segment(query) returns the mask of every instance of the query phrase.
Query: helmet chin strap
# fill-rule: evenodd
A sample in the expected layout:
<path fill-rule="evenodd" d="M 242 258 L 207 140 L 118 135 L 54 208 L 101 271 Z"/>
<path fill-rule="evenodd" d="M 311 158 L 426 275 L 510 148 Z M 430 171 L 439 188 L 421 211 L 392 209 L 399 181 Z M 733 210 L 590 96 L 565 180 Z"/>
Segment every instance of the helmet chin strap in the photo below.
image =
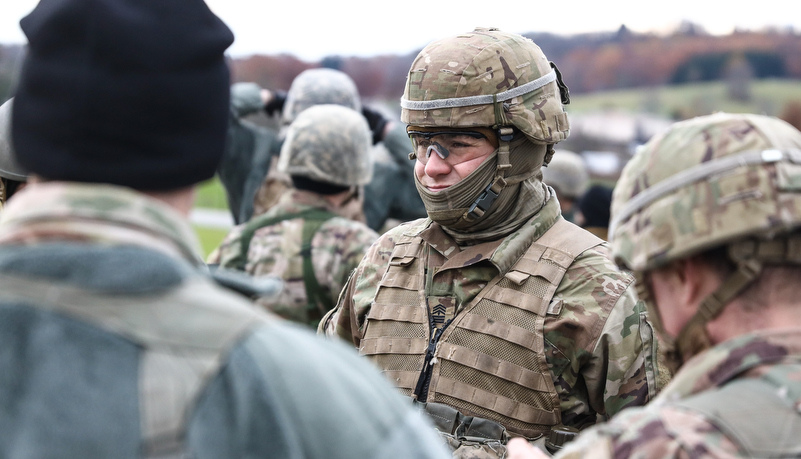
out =
<path fill-rule="evenodd" d="M 754 281 L 762 271 L 763 263 L 756 258 L 734 256 L 734 249 L 730 246 L 728 254 L 737 267 L 735 271 L 727 277 L 719 287 L 702 301 L 697 311 L 678 333 L 677 337 L 673 339 L 667 335 L 654 302 L 647 285 L 639 279 L 642 275 L 638 275 L 638 293 L 648 306 L 652 322 L 662 337 L 666 346 L 665 355 L 670 372 L 675 373 L 687 360 L 714 346 L 706 328 L 706 324 L 718 317 L 725 307 Z"/>
<path fill-rule="evenodd" d="M 514 130 L 510 127 L 502 127 L 497 129 L 499 145 L 497 152 L 497 158 L 496 174 L 492 180 L 482 191 L 476 199 L 462 216 L 462 219 L 468 222 L 472 222 L 483 216 L 490 208 L 500 194 L 502 189 L 507 185 L 505 178 L 506 173 L 511 169 L 510 156 L 510 144 L 514 136 Z"/>

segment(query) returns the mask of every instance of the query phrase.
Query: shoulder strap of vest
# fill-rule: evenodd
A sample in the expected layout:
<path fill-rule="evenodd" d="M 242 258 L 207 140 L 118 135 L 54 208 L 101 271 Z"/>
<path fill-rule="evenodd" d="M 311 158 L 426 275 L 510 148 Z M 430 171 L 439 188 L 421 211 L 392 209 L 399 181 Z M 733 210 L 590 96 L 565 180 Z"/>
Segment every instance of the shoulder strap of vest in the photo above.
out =
<path fill-rule="evenodd" d="M 534 243 L 554 249 L 558 249 L 572 256 L 570 263 L 585 251 L 605 242 L 600 238 L 561 217 Z"/>
<path fill-rule="evenodd" d="M 244 227 L 240 237 L 240 251 L 239 255 L 230 261 L 227 266 L 239 270 L 244 271 L 246 266 L 249 247 L 255 232 L 262 228 L 274 225 L 283 221 L 300 218 L 307 219 L 322 219 L 324 221 L 336 215 L 320 209 L 312 208 L 301 211 L 277 216 L 266 214 L 260 215 L 250 220 Z"/>
<path fill-rule="evenodd" d="M 334 307 L 333 301 L 324 291 L 315 275 L 312 260 L 312 240 L 315 234 L 326 221 L 337 216 L 336 214 L 320 209 L 313 208 L 302 211 L 278 216 L 261 215 L 251 220 L 243 229 L 240 239 L 240 254 L 230 262 L 230 266 L 242 271 L 245 269 L 249 247 L 255 232 L 262 228 L 274 225 L 283 221 L 300 218 L 304 220 L 302 235 L 302 242 L 300 254 L 303 258 L 303 275 L 307 301 L 306 307 L 310 321 L 319 321 L 327 311 Z"/>
<path fill-rule="evenodd" d="M 304 221 L 302 239 L 301 255 L 303 256 L 303 268 L 304 286 L 306 291 L 307 301 L 307 310 L 309 320 L 315 322 L 314 325 L 322 319 L 323 315 L 333 308 L 334 304 L 330 296 L 326 294 L 316 278 L 312 261 L 312 240 L 314 235 L 326 221 L 336 215 L 322 211 L 314 216 L 307 216 Z M 320 303 L 323 308 L 317 307 Z"/>
<path fill-rule="evenodd" d="M 801 455 L 801 415 L 795 407 L 795 398 L 788 394 L 788 387 L 784 386 L 780 387 L 761 378 L 745 378 L 732 381 L 719 389 L 706 391 L 679 402 L 674 405 L 700 413 L 733 441 L 743 448 L 749 457 L 769 458 L 794 457 Z"/>
<path fill-rule="evenodd" d="M 217 375 L 230 349 L 253 328 L 269 321 L 268 316 L 240 297 L 216 286 L 210 281 L 200 276 L 189 279 L 174 289 L 144 298 L 140 295 L 128 296 L 85 290 L 69 285 L 0 274 L 0 296 L 5 299 L 23 301 L 38 308 L 71 316 L 127 338 L 142 347 L 139 372 L 141 430 L 144 456 L 151 458 L 184 457 L 186 425 L 200 395 L 213 377 Z"/>

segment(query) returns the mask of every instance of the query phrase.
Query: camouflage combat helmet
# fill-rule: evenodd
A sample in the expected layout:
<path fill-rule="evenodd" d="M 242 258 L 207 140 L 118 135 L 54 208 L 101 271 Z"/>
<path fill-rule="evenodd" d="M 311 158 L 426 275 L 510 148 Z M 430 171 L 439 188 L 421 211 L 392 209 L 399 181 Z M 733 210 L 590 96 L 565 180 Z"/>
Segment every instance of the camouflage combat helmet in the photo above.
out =
<path fill-rule="evenodd" d="M 585 162 L 581 156 L 571 151 L 557 149 L 547 167 L 543 168 L 543 182 L 555 188 L 560 196 L 575 200 L 582 196 L 586 190 L 589 177 Z"/>
<path fill-rule="evenodd" d="M 488 28 L 477 28 L 472 32 L 435 41 L 424 48 L 418 55 L 410 68 L 401 102 L 401 120 L 407 124 L 411 136 L 414 131 L 435 131 L 457 128 L 488 129 L 494 131 L 497 142 L 494 176 L 486 183 L 473 183 L 463 191 L 467 199 L 447 193 L 447 198 L 426 195 L 425 189 L 417 185 L 431 219 L 452 229 L 487 226 L 502 216 L 495 210 L 508 205 L 513 197 L 503 191 L 535 175 L 550 159 L 554 144 L 567 138 L 569 131 L 569 122 L 563 106 L 569 102 L 568 92 L 555 65 L 550 63 L 537 45 L 525 37 Z M 534 148 L 519 148 L 520 154 L 511 160 L 512 145 L 519 137 Z M 525 135 L 515 137 L 516 130 Z M 454 220 L 453 215 L 460 215 L 459 220 Z M 409 159 L 417 158 L 414 151 Z"/>
<path fill-rule="evenodd" d="M 614 191 L 611 213 L 610 236 L 614 258 L 618 264 L 637 273 L 639 289 L 643 299 L 650 303 L 648 290 L 643 281 L 643 272 L 716 248 L 724 247 L 737 270 L 699 307 L 699 312 L 676 338 L 675 360 L 685 359 L 711 346 L 704 325 L 758 276 L 763 263 L 801 263 L 801 236 L 792 232 L 801 225 L 801 132 L 779 119 L 756 115 L 718 113 L 674 124 L 668 131 L 654 138 L 641 148 L 625 167 Z M 651 313 L 659 329 L 659 314 Z"/>
<path fill-rule="evenodd" d="M 346 74 L 337 70 L 325 68 L 304 70 L 294 79 L 287 93 L 287 97 L 282 112 L 282 122 L 286 125 L 291 124 L 300 112 L 314 105 L 327 104 L 341 105 L 357 111 L 361 111 L 361 104 L 357 87 L 352 79 Z"/>
<path fill-rule="evenodd" d="M 23 182 L 27 180 L 27 174 L 17 162 L 14 156 L 14 152 L 11 140 L 11 117 L 13 102 L 13 98 L 7 101 L 0 106 L 0 177 Z"/>
<path fill-rule="evenodd" d="M 313 106 L 301 112 L 290 126 L 279 157 L 278 170 L 289 175 L 303 176 L 316 181 L 325 182 L 343 186 L 358 186 L 367 184 L 372 178 L 373 167 L 370 153 L 372 135 L 365 118 L 358 112 L 339 105 L 326 104 Z"/>
<path fill-rule="evenodd" d="M 428 45 L 419 53 L 409 72 L 401 104 L 401 120 L 408 125 L 424 127 L 494 127 L 515 126 L 535 143 L 554 144 L 567 138 L 569 131 L 569 121 L 562 105 L 569 103 L 567 87 L 562 84 L 560 75 L 554 64 L 550 63 L 537 45 L 527 38 L 495 29 L 477 28 L 473 32 L 439 40 Z"/>

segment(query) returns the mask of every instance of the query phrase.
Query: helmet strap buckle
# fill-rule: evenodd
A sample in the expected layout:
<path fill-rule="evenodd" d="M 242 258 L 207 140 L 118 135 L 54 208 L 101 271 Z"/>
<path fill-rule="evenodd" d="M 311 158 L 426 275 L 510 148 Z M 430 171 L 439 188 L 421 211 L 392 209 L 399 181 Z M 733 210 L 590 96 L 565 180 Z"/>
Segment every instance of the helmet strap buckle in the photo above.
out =
<path fill-rule="evenodd" d="M 488 184 L 462 217 L 468 221 L 473 221 L 484 215 L 490 208 L 499 195 L 501 191 L 507 184 L 503 176 L 498 175 L 492 182 Z"/>

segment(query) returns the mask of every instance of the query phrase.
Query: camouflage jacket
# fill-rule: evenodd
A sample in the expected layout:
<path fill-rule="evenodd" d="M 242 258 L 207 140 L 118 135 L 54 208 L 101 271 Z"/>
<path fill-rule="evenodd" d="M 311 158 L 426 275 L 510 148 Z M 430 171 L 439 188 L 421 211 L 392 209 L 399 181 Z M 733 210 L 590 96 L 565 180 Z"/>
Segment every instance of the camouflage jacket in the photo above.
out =
<path fill-rule="evenodd" d="M 801 448 L 801 438 L 798 434 L 799 415 L 797 411 L 801 399 L 801 329 L 791 329 L 748 334 L 723 342 L 690 360 L 675 374 L 672 380 L 653 401 L 644 407 L 627 410 L 609 422 L 584 432 L 560 454 L 558 458 L 698 458 L 796 457 Z M 767 382 L 770 393 L 788 407 L 786 412 L 760 402 L 750 384 Z M 792 446 L 793 454 L 760 453 L 753 448 L 760 438 L 769 444 L 768 449 Z M 737 386 L 748 388 L 744 396 L 737 396 Z M 735 433 L 737 428 L 752 432 L 750 436 Z M 711 410 L 703 409 L 703 401 L 711 402 Z M 770 429 L 776 418 L 780 428 Z M 725 402 L 727 393 L 737 397 Z"/>
<path fill-rule="evenodd" d="M 631 275 L 618 270 L 609 258 L 607 246 L 603 244 L 581 254 L 569 268 L 553 297 L 553 301 L 563 303 L 559 313 L 547 316 L 544 323 L 545 355 L 560 402 L 563 424 L 581 428 L 596 422 L 597 415 L 612 416 L 625 407 L 643 405 L 655 394 L 655 347 L 651 328 L 642 303 L 637 300 Z M 426 234 L 423 241 L 449 259 L 457 255 L 466 262 L 453 278 L 443 279 L 436 290 L 456 296 L 458 305 L 467 303 L 501 270 L 508 270 L 516 261 L 511 254 L 522 246 L 528 247 L 560 218 L 559 203 L 553 198 L 528 222 L 497 245 L 492 253 L 476 253 L 474 257 L 466 255 L 473 247 L 458 247 L 442 229 L 427 218 L 401 225 L 385 234 L 374 244 L 348 283 L 335 310 L 322 322 L 318 332 L 339 336 L 359 346 L 368 313 L 374 300 L 377 285 L 388 268 L 389 259 L 396 241 L 401 234 Z"/>
<path fill-rule="evenodd" d="M 147 432 L 172 433 L 172 421 L 178 419 L 178 433 L 186 454 L 164 454 L 157 457 L 193 457 L 199 459 L 246 457 L 319 458 L 393 457 L 414 459 L 447 457 L 430 425 L 373 369 L 347 346 L 324 341 L 308 331 L 258 309 L 242 297 L 211 284 L 205 272 L 193 231 L 185 219 L 163 203 L 119 186 L 54 182 L 30 186 L 13 197 L 0 215 L 0 407 L 0 457 L 58 457 L 129 458 L 153 457 L 148 445 L 173 436 L 148 436 Z M 221 327 L 242 316 L 252 318 L 229 338 L 207 367 L 208 349 L 216 349 Z M 186 394 L 198 394 L 185 402 Z"/>
<path fill-rule="evenodd" d="M 307 300 L 303 274 L 303 257 L 301 253 L 303 219 L 294 218 L 257 230 L 250 242 L 245 270 L 249 274 L 255 276 L 276 276 L 285 280 L 285 287 L 278 298 L 259 302 L 265 307 L 285 318 L 301 323 L 316 326 L 316 321 L 310 320 L 307 308 Z M 324 223 L 315 234 L 311 242 L 312 248 L 311 253 L 314 272 L 319 284 L 330 298 L 330 304 L 334 304 L 350 273 L 358 264 L 378 235 L 364 224 L 340 217 L 334 217 Z M 277 205 L 264 214 L 265 218 L 292 214 L 314 208 L 336 213 L 337 209 L 332 208 L 321 196 L 310 192 L 291 189 L 284 194 Z M 208 263 L 219 263 L 221 267 L 230 267 L 232 261 L 241 254 L 241 235 L 245 225 L 239 225 L 228 234 L 217 250 L 209 256 Z"/>

